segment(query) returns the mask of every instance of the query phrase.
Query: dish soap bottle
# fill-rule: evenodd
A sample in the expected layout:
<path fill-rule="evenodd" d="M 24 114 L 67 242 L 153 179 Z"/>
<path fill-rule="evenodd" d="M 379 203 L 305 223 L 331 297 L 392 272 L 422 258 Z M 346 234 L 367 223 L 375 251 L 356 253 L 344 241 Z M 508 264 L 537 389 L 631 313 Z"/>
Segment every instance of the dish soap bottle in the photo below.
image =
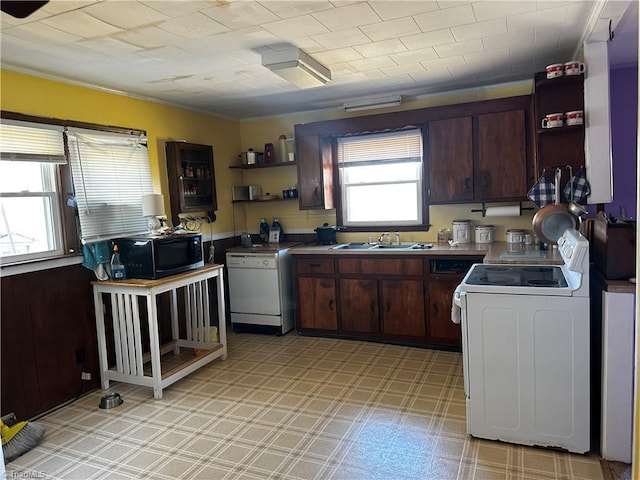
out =
<path fill-rule="evenodd" d="M 116 243 L 113 248 L 113 252 L 110 263 L 111 271 L 111 278 L 114 280 L 122 280 L 126 279 L 125 266 L 121 263 L 120 256 L 118 246 Z"/>
<path fill-rule="evenodd" d="M 274 217 L 273 219 L 272 226 L 273 229 L 277 229 L 280 231 L 279 238 L 279 242 L 284 242 L 285 240 L 285 236 L 284 231 L 281 224 L 280 223 L 278 217 Z"/>
<path fill-rule="evenodd" d="M 269 227 L 267 223 L 266 218 L 261 218 L 260 220 L 259 235 L 260 239 L 263 243 L 267 243 L 269 238 Z"/>

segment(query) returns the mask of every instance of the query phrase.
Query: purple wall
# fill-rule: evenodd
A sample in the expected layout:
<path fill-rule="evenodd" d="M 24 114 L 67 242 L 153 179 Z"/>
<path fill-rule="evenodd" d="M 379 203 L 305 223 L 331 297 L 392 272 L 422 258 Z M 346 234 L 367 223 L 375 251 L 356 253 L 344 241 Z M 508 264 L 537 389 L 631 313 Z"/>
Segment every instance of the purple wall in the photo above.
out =
<path fill-rule="evenodd" d="M 627 216 L 637 220 L 637 213 L 636 209 L 638 190 L 636 170 L 637 166 L 638 95 L 638 67 L 634 66 L 612 69 L 610 73 L 611 130 L 613 169 L 613 202 L 605 205 L 605 211 L 615 217 L 620 217 L 620 208 L 624 207 Z"/>

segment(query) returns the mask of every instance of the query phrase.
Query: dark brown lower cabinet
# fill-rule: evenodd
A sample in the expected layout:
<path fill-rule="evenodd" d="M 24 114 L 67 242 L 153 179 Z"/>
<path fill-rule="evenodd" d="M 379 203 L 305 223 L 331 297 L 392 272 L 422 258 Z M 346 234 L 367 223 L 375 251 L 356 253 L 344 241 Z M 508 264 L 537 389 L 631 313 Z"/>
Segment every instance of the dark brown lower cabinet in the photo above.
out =
<path fill-rule="evenodd" d="M 1 414 L 14 412 L 19 419 L 27 419 L 46 411 L 74 398 L 83 392 L 96 388 L 99 382 L 96 333 L 92 297 L 91 280 L 95 279 L 93 273 L 78 264 L 54 269 L 1 277 L 1 362 Z M 82 371 L 92 374 L 92 381 L 81 380 Z"/>
<path fill-rule="evenodd" d="M 459 347 L 461 344 L 461 325 L 451 322 L 451 309 L 453 292 L 465 275 L 435 275 L 431 274 L 428 282 L 429 298 L 429 303 L 428 328 L 430 341 L 436 344 Z"/>
<path fill-rule="evenodd" d="M 302 334 L 327 335 L 419 345 L 448 349 L 459 349 L 461 344 L 460 326 L 451 322 L 451 303 L 454 290 L 467 272 L 461 270 L 440 274 L 431 272 L 429 256 L 368 256 L 364 254 L 351 256 L 341 255 L 294 255 L 294 270 L 298 306 L 296 322 L 297 331 Z M 470 264 L 481 261 L 481 257 L 465 260 Z M 454 259 L 456 268 L 460 269 L 463 264 Z"/>

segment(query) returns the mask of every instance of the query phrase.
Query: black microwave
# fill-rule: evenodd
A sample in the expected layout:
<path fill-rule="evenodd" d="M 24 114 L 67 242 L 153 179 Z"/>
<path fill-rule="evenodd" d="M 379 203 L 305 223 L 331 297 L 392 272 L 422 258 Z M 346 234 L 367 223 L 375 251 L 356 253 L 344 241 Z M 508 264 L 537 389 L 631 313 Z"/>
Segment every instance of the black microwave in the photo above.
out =
<path fill-rule="evenodd" d="M 202 234 L 173 234 L 159 237 L 151 236 L 124 237 L 113 240 L 113 244 L 118 246 L 121 262 L 125 266 L 126 278 L 155 279 L 165 277 L 204 266 L 202 238 Z"/>

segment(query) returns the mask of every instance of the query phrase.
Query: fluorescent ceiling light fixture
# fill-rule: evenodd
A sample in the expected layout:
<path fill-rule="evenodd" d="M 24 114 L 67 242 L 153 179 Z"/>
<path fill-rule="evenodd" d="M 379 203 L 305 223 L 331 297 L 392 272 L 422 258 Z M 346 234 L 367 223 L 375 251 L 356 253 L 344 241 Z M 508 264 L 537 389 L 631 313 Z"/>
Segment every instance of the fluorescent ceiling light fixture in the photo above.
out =
<path fill-rule="evenodd" d="M 331 73 L 329 69 L 315 60 L 303 51 L 297 48 L 291 48 L 282 50 L 264 52 L 262 55 L 262 65 L 269 69 L 294 85 L 302 89 L 320 86 L 325 84 L 331 80 Z"/>
<path fill-rule="evenodd" d="M 344 103 L 344 111 L 348 112 L 381 108 L 402 105 L 402 96 L 400 95 L 386 97 L 374 98 L 358 101 Z"/>

